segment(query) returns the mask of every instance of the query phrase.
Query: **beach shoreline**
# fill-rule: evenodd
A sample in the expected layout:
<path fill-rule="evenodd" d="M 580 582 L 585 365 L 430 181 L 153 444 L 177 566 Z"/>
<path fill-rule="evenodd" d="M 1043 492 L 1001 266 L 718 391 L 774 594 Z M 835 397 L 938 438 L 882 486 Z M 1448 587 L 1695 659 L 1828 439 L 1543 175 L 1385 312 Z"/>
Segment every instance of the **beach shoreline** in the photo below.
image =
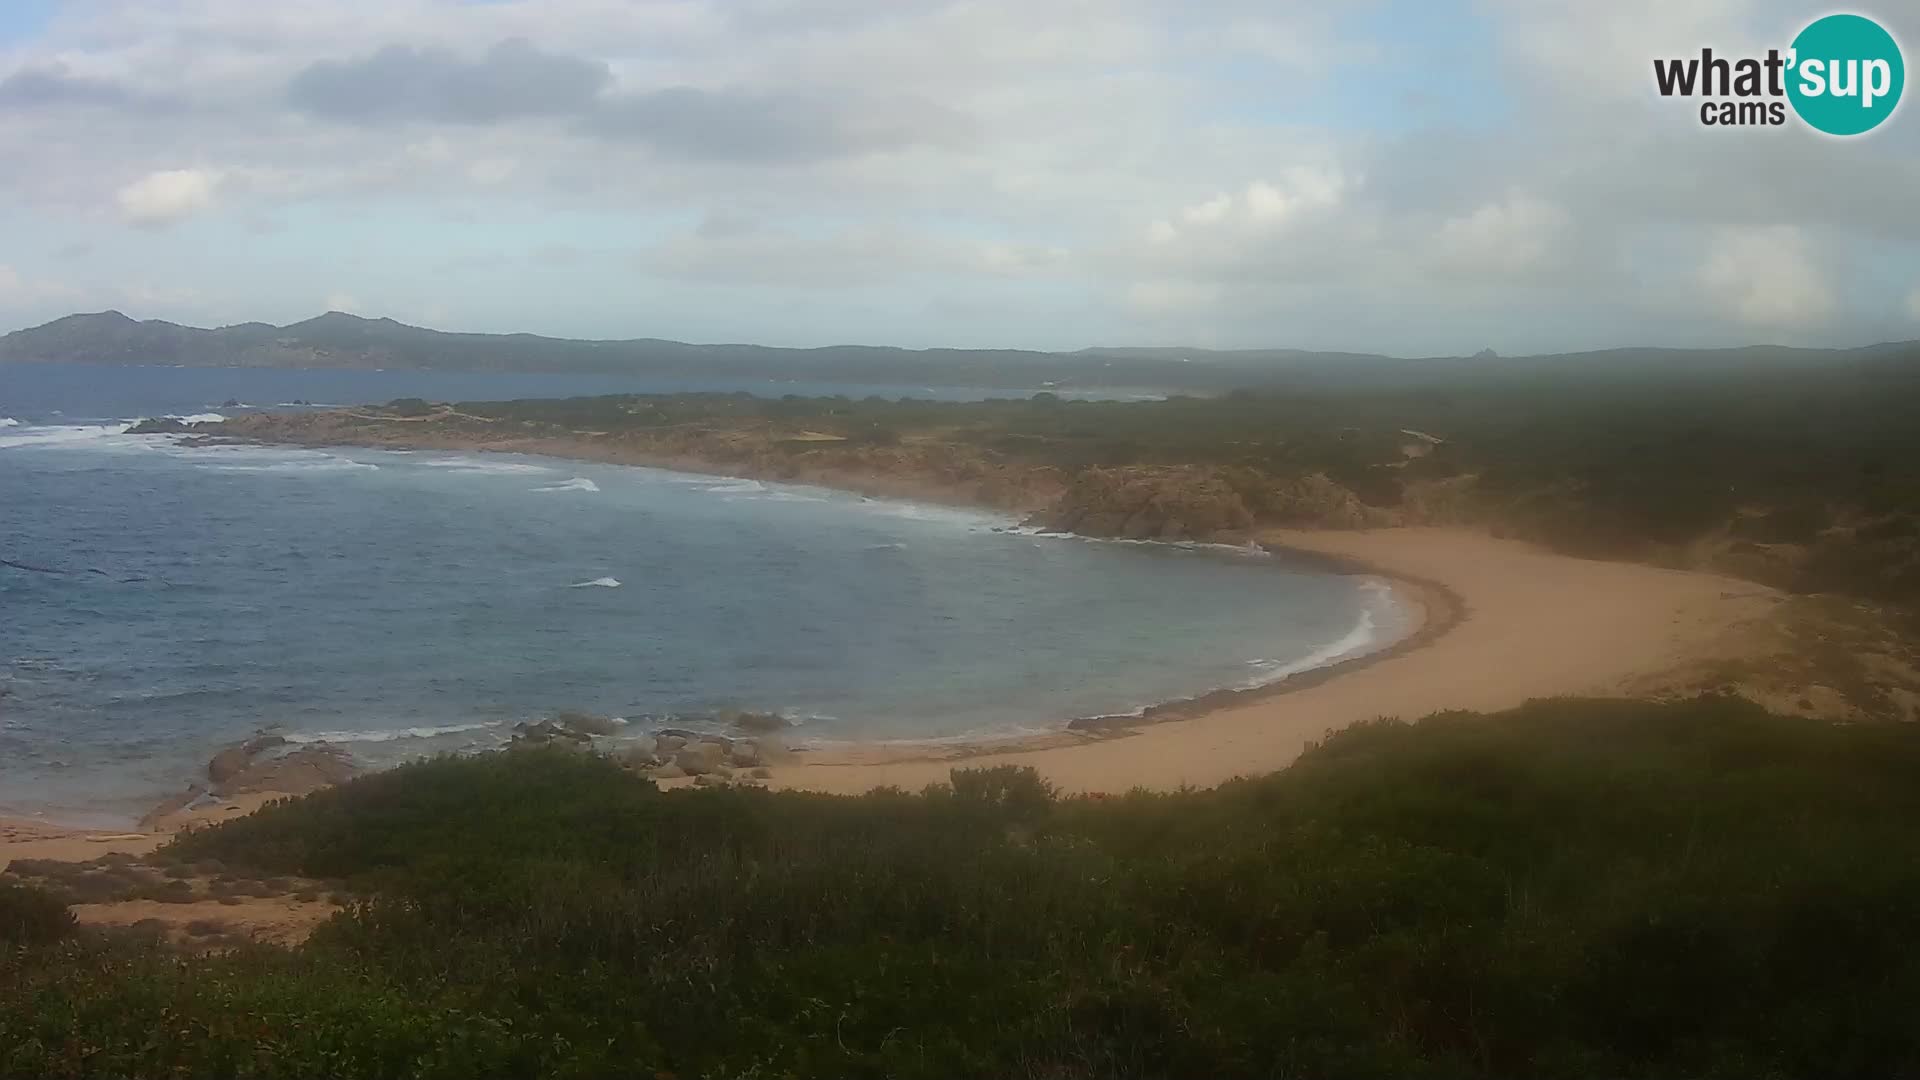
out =
<path fill-rule="evenodd" d="M 903 741 L 835 744 L 811 749 L 794 763 L 775 767 L 769 786 L 841 793 L 940 782 L 955 765 L 1029 764 L 1065 791 L 1100 792 L 1204 786 L 1285 767 L 1312 741 L 1355 722 L 1390 715 L 1408 719 L 1451 708 L 1499 708 L 1546 695 L 1614 692 L 1681 662 L 1703 640 L 1757 613 L 1778 598 L 1773 589 L 1716 575 L 1577 559 L 1463 528 L 1396 527 L 1370 530 L 1265 530 L 1255 538 L 1278 560 L 1384 581 L 1413 624 L 1399 638 L 1373 650 L 1254 687 L 1232 687 L 1148 706 L 1135 714 L 1062 721 L 1062 729 L 1048 734 L 946 742 Z M 1564 621 L 1541 613 L 1574 609 L 1595 596 L 1633 598 L 1627 610 L 1612 613 L 1645 637 L 1658 637 L 1662 612 L 1694 625 L 1697 632 L 1660 654 L 1594 652 L 1583 643 L 1562 651 L 1589 659 L 1553 679 L 1530 677 L 1483 647 L 1490 627 L 1509 640 L 1555 643 L 1570 637 Z M 386 435 L 365 440 L 289 443 L 478 453 L 507 452 L 826 486 L 846 491 L 1003 512 L 1014 510 L 915 484 L 909 492 L 892 483 L 841 483 L 838 476 L 779 477 L 725 472 L 719 463 L 641 460 L 578 440 L 513 439 L 511 444 L 460 445 L 437 434 L 417 441 Z M 1491 693 L 1432 693 L 1424 706 L 1408 704 L 1409 669 L 1416 680 L 1449 667 L 1475 673 Z M 1471 567 L 1504 563 L 1530 568 L 1522 603 Z M 1413 663 L 1446 642 L 1447 664 Z M 64 827 L 37 818 L 10 824 L 61 833 Z M 73 828 L 62 833 L 95 844 L 102 830 Z M 197 821 L 156 823 L 156 836 Z M 0 836 L 0 863 L 16 841 Z M 1463 627 L 1474 629 L 1464 647 L 1456 641 Z M 1610 579 L 1597 589 L 1587 579 Z"/>
<path fill-rule="evenodd" d="M 952 766 L 1028 765 L 1065 792 L 1107 794 L 1203 787 L 1283 769 L 1312 745 L 1339 729 L 1381 717 L 1411 720 L 1454 709 L 1493 711 L 1551 696 L 1624 696 L 1664 673 L 1682 668 L 1724 644 L 1729 634 L 1766 621 L 1783 596 L 1770 587 L 1710 574 L 1569 557 L 1471 530 L 1437 526 L 1366 530 L 1277 530 L 1263 539 L 1277 548 L 1392 581 L 1398 594 L 1420 596 L 1429 613 L 1421 628 L 1389 647 L 1264 687 L 1209 695 L 1167 707 L 1164 715 L 1103 731 L 1075 731 L 1001 745 L 969 745 L 932 756 L 886 747 L 852 748 L 833 761 L 818 757 L 774 770 L 773 787 L 855 795 L 880 785 L 914 788 L 941 781 Z"/>

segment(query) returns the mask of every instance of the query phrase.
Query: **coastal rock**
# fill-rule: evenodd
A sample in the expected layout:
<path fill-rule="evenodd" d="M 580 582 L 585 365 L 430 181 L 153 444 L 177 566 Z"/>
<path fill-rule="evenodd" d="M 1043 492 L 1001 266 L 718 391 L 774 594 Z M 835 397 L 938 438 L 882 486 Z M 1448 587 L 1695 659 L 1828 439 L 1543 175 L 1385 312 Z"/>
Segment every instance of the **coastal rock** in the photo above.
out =
<path fill-rule="evenodd" d="M 287 741 L 283 736 L 263 734 L 223 750 L 209 761 L 207 768 L 208 777 L 216 787 L 227 782 L 247 769 L 254 759 L 264 752 L 285 745 Z"/>
<path fill-rule="evenodd" d="M 679 779 L 688 776 L 686 772 L 675 764 L 670 763 L 658 767 L 650 771 L 649 775 L 654 779 L 659 780 Z"/>
<path fill-rule="evenodd" d="M 590 736 L 550 720 L 543 720 L 535 723 L 520 722 L 515 725 L 513 729 L 516 734 L 516 742 L 522 739 L 538 741 L 589 743 Z"/>
<path fill-rule="evenodd" d="M 735 767 L 750 768 L 760 763 L 757 743 L 753 740 L 743 740 L 735 740 L 729 748 L 730 760 Z"/>
<path fill-rule="evenodd" d="M 650 736 L 642 735 L 621 743 L 613 752 L 614 759 L 624 762 L 656 761 L 658 747 L 655 739 Z"/>
<path fill-rule="evenodd" d="M 1073 532 L 1088 536 L 1172 540 L 1196 539 L 1211 540 L 1239 538 L 1254 526 L 1255 516 L 1227 471 L 1203 466 L 1129 467 L 1083 469 L 1049 508 L 1029 518 L 1028 524 L 1056 531 Z"/>
<path fill-rule="evenodd" d="M 149 434 L 181 434 L 193 432 L 194 427 L 178 419 L 162 417 L 144 419 L 132 425 L 126 430 L 126 434 L 144 435 Z"/>
<path fill-rule="evenodd" d="M 759 766 L 751 769 L 749 775 L 756 779 L 768 779 L 773 775 L 771 769 L 764 766 Z"/>
<path fill-rule="evenodd" d="M 775 732 L 783 730 L 788 726 L 788 722 L 778 714 L 761 712 L 735 712 L 722 713 L 722 718 L 732 727 L 748 732 L 759 733 Z"/>
<path fill-rule="evenodd" d="M 218 786 L 245 770 L 252 760 L 252 754 L 246 750 L 244 746 L 236 746 L 220 751 L 207 764 L 207 776 L 214 785 Z"/>
<path fill-rule="evenodd" d="M 685 737 L 677 734 L 662 733 L 655 736 L 654 741 L 654 747 L 655 753 L 663 756 L 676 753 L 687 745 L 688 741 Z"/>
<path fill-rule="evenodd" d="M 305 794 L 342 783 L 352 778 L 358 771 L 344 750 L 323 743 L 300 748 L 286 755 L 254 763 L 215 789 L 217 794 L 226 795 L 260 792 L 295 795 Z"/>
<path fill-rule="evenodd" d="M 554 722 L 560 727 L 570 732 L 584 736 L 610 736 L 617 732 L 619 726 L 610 718 L 582 712 L 562 711 L 556 715 Z"/>
<path fill-rule="evenodd" d="M 186 791 L 162 801 L 146 813 L 138 822 L 138 827 L 144 831 L 149 831 L 158 827 L 164 819 L 193 807 L 196 803 L 207 795 L 207 790 L 196 784 L 189 786 Z"/>
<path fill-rule="evenodd" d="M 717 743 L 703 742 L 687 746 L 677 754 L 674 763 L 687 774 L 697 776 L 715 773 L 724 768 L 728 755 L 727 748 Z"/>
<path fill-rule="evenodd" d="M 794 752 L 779 735 L 767 735 L 753 740 L 753 760 L 751 764 L 756 766 L 775 765 L 789 763 L 794 760 Z"/>

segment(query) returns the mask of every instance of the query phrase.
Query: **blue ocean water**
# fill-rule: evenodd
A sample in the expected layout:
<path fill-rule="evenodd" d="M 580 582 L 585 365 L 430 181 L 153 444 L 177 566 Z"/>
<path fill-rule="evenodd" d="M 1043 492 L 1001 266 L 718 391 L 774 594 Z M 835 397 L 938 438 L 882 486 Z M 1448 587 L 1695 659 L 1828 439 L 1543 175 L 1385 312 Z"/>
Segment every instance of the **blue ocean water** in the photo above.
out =
<path fill-rule="evenodd" d="M 1245 553 L 1028 535 L 993 515 L 781 485 L 525 456 L 270 447 L 183 447 L 174 436 L 126 436 L 126 420 L 142 415 L 218 413 L 224 400 L 337 401 L 508 396 L 459 376 L 371 373 L 111 369 L 131 375 L 87 380 L 71 369 L 0 365 L 0 558 L 28 568 L 0 565 L 0 814 L 40 813 L 72 820 L 126 820 L 194 777 L 217 748 L 260 729 L 339 743 L 369 765 L 504 743 L 514 722 L 565 708 L 629 717 L 631 730 L 728 707 L 780 711 L 797 721 L 798 740 L 962 738 L 1055 728 L 1067 720 L 1269 679 L 1376 647 L 1403 632 L 1407 620 L 1382 585 Z M 520 376 L 515 396 L 582 392 L 566 382 Z"/>

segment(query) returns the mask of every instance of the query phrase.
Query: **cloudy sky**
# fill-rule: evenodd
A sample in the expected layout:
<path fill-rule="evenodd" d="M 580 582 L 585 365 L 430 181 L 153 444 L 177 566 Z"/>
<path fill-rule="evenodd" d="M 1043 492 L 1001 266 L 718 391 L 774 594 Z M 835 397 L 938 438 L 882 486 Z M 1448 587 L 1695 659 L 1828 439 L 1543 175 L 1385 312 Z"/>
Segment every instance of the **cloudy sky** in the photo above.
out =
<path fill-rule="evenodd" d="M 1338 4 L 1289 0 L 333 0 L 0 0 L 0 330 L 105 307 L 196 324 L 298 320 L 332 308 L 452 329 L 807 345 L 843 342 L 1056 348 L 1103 344 L 1306 347 L 1425 354 L 1546 351 L 1634 344 L 1835 343 L 1920 338 L 1920 112 L 1913 101 L 1871 137 L 1833 141 L 1802 128 L 1714 130 L 1652 90 L 1653 57 L 1780 47 L 1828 5 L 1757 0 L 1360 0 Z M 1916 53 L 1920 16 L 1909 0 L 1879 0 L 1875 14 Z"/>

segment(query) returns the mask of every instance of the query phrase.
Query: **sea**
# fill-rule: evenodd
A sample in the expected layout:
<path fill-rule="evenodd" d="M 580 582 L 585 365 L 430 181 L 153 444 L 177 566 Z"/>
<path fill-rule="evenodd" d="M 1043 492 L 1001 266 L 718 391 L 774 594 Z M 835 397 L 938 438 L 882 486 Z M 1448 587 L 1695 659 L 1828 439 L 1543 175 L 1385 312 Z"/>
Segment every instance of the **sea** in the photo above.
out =
<path fill-rule="evenodd" d="M 691 390 L 962 399 L 1009 394 L 909 386 L 663 381 L 632 377 L 4 364 L 0 375 L 0 815 L 122 825 L 199 777 L 213 752 L 259 731 L 340 746 L 368 767 L 505 745 L 516 723 L 571 709 L 621 718 L 623 733 L 712 723 L 721 709 L 780 712 L 798 745 L 994 738 L 1054 731 L 1076 717 L 1120 714 L 1217 689 L 1257 686 L 1384 647 L 1409 631 L 1410 618 L 1384 583 L 1251 549 L 1089 540 L 1036 533 L 1000 515 L 791 485 L 523 455 L 253 446 L 185 446 L 177 436 L 125 434 L 132 420 L 155 415 L 207 419 L 253 410 L 386 401 L 398 397 L 469 400 Z"/>

